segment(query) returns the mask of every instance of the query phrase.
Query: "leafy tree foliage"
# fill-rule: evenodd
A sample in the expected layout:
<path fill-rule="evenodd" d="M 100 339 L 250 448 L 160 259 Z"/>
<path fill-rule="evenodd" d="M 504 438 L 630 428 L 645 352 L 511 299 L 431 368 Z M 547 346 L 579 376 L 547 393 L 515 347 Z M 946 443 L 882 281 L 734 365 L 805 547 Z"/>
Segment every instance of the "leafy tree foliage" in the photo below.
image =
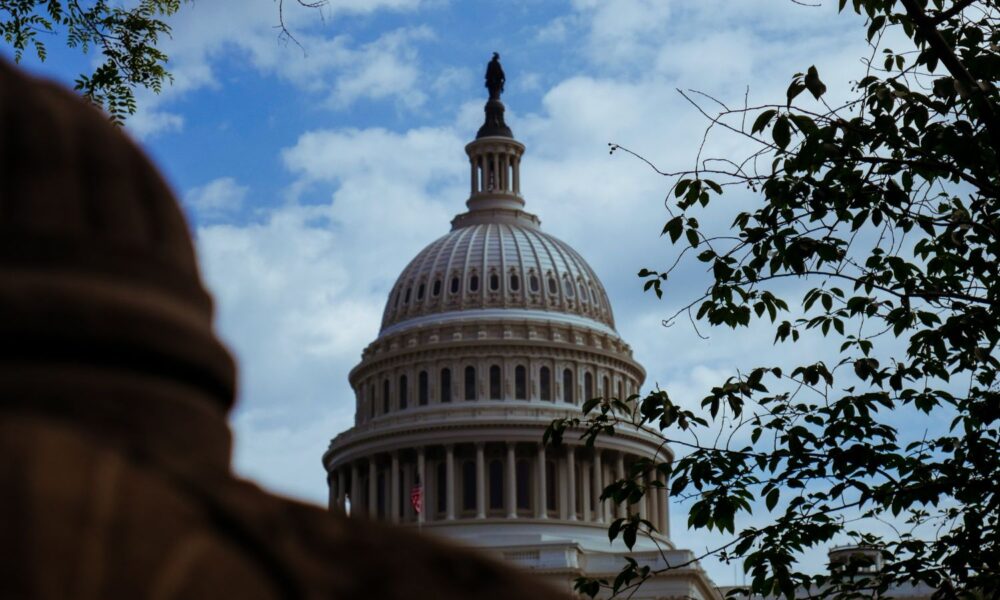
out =
<path fill-rule="evenodd" d="M 13 47 L 16 60 L 20 60 L 26 51 L 34 51 L 42 61 L 47 57 L 46 38 L 55 33 L 63 34 L 67 45 L 87 53 L 92 47 L 99 50 L 101 59 L 91 73 L 80 74 L 75 83 L 76 89 L 107 111 L 111 118 L 118 123 L 136 110 L 135 89 L 142 87 L 159 92 L 170 76 L 166 69 L 167 57 L 157 46 L 162 36 L 170 34 L 170 28 L 162 19 L 180 10 L 181 0 L 141 0 L 129 7 L 103 0 L 82 3 L 77 0 L 0 0 L 0 31 L 5 41 Z"/>
<path fill-rule="evenodd" d="M 711 127 L 742 137 L 756 149 L 744 159 L 698 160 L 693 171 L 661 174 L 674 178 L 664 233 L 681 251 L 677 262 L 663 270 L 642 269 L 646 289 L 661 296 L 678 264 L 690 259 L 705 264 L 711 283 L 686 309 L 694 321 L 727 328 L 770 327 L 776 345 L 801 343 L 806 335 L 823 335 L 837 360 L 829 363 L 804 358 L 795 366 L 754 365 L 713 387 L 696 411 L 683 408 L 663 390 L 626 399 L 596 399 L 585 404 L 583 417 L 554 421 L 546 436 L 554 444 L 567 435 L 581 435 L 591 444 L 623 427 L 645 427 L 686 453 L 674 462 L 661 457 L 634 465 L 625 479 L 609 484 L 602 495 L 614 502 L 636 502 L 649 490 L 649 471 L 664 474 L 671 497 L 691 500 L 688 526 L 729 533 L 730 542 L 715 551 L 723 560 L 740 560 L 753 593 L 792 596 L 805 590 L 818 597 L 891 595 L 891 587 L 907 582 L 929 584 L 940 598 L 1000 597 L 1000 404 L 997 343 L 1000 338 L 1000 105 L 996 86 L 1000 71 L 1000 10 L 993 0 L 839 0 L 840 9 L 864 15 L 873 52 L 865 76 L 853 84 L 846 103 L 829 105 L 827 88 L 815 66 L 795 75 L 781 103 L 706 112 Z M 805 549 L 829 546 L 837 538 L 880 550 L 885 566 L 873 575 L 855 563 L 839 575 L 803 573 L 794 563 Z M 717 235 L 696 218 L 733 186 L 758 191 L 763 200 L 752 210 L 734 213 L 730 230 Z M 578 589 L 592 596 L 604 588 L 631 589 L 653 574 L 630 562 L 615 581 L 578 580 Z M 623 536 L 628 544 L 653 526 L 634 514 L 611 525 L 610 538 Z M 900 414 L 926 415 L 941 424 L 929 434 L 899 430 Z M 883 47 L 882 36 L 889 31 L 901 32 L 911 47 L 898 51 Z M 763 526 L 738 526 L 755 508 L 768 515 Z M 864 526 L 878 520 L 894 524 L 893 535 L 877 534 Z"/>
<path fill-rule="evenodd" d="M 66 45 L 88 54 L 91 49 L 99 50 L 100 60 L 92 72 L 82 74 L 75 80 L 75 88 L 92 101 L 106 110 L 113 121 L 119 124 L 136 110 L 135 91 L 140 88 L 150 89 L 158 93 L 172 78 L 167 68 L 168 58 L 159 45 L 163 37 L 171 35 L 171 29 L 164 19 L 176 13 L 187 0 L 138 0 L 126 3 L 106 0 L 0 0 L 0 36 L 13 48 L 15 59 L 20 61 L 25 52 L 33 52 L 43 61 L 48 56 L 46 43 L 51 36 L 64 36 Z M 284 16 L 285 0 L 276 0 L 279 36 L 294 40 L 286 26 Z M 325 6 L 326 0 L 295 0 L 300 5 L 310 9 Z"/>

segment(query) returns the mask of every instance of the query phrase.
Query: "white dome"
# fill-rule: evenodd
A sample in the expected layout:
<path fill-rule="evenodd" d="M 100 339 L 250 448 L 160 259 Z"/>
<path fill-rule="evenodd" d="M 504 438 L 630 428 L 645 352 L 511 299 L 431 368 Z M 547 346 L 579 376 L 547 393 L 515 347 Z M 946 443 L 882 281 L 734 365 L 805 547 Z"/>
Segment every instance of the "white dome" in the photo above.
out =
<path fill-rule="evenodd" d="M 528 309 L 570 314 L 614 328 L 613 316 L 604 288 L 594 272 L 581 256 L 567 244 L 539 230 L 529 218 L 496 222 L 491 221 L 460 225 L 422 250 L 403 271 L 393 288 L 385 308 L 382 324 L 383 333 L 416 318 L 424 319 L 429 315 L 481 309 Z"/>

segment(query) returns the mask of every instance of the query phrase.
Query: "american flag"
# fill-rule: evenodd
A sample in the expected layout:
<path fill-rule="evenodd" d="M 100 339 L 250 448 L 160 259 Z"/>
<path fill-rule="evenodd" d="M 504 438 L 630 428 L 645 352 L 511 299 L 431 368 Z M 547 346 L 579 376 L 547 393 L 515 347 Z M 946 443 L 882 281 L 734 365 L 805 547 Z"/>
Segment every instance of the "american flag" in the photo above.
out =
<path fill-rule="evenodd" d="M 423 489 L 422 484 L 418 483 L 412 487 L 410 494 L 410 501 L 415 513 L 420 514 L 422 511 L 422 505 Z"/>

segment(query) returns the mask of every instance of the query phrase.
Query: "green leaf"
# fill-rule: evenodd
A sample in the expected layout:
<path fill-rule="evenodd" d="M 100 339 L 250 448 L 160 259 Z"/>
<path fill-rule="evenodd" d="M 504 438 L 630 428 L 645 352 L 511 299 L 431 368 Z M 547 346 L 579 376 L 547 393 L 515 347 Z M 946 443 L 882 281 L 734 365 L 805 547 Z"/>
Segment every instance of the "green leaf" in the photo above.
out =
<path fill-rule="evenodd" d="M 786 148 L 790 142 L 791 136 L 791 132 L 788 118 L 784 114 L 777 119 L 774 125 L 772 132 L 773 140 L 778 147 L 782 149 Z"/>
<path fill-rule="evenodd" d="M 769 109 L 762 112 L 755 120 L 752 126 L 751 131 L 752 134 L 762 132 L 777 113 L 777 110 L 773 109 Z"/>
<path fill-rule="evenodd" d="M 827 91 L 826 85 L 820 80 L 816 66 L 810 66 L 805 76 L 804 81 L 806 87 L 815 98 L 818 99 Z"/>

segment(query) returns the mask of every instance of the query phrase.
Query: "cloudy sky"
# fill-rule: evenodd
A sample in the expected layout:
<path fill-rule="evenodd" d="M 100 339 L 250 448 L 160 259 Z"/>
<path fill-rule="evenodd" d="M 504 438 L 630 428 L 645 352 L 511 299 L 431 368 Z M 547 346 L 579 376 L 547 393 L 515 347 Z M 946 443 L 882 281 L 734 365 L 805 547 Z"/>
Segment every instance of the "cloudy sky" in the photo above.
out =
<path fill-rule="evenodd" d="M 287 7 L 286 21 L 298 43 L 279 38 L 277 4 L 271 0 L 196 0 L 173 19 L 174 36 L 166 45 L 175 82 L 160 95 L 141 94 L 141 110 L 127 125 L 159 163 L 181 198 L 194 227 L 205 276 L 219 303 L 218 327 L 240 361 L 240 404 L 233 417 L 238 472 L 282 493 L 320 503 L 326 498 L 320 457 L 332 436 L 351 425 L 354 409 L 346 375 L 377 332 L 384 300 L 397 274 L 422 247 L 446 232 L 451 216 L 463 210 L 468 184 L 463 145 L 473 137 L 482 117 L 484 67 L 492 51 L 500 52 L 507 75 L 508 124 L 527 147 L 521 182 L 530 209 L 541 217 L 544 229 L 576 247 L 605 281 L 619 329 L 648 371 L 647 387 L 660 384 L 679 399 L 694 403 L 714 384 L 753 357 L 780 358 L 791 350 L 772 347 L 769 333 L 712 331 L 702 340 L 686 321 L 665 329 L 661 320 L 691 299 L 705 277 L 692 267 L 671 281 L 662 300 L 643 293 L 637 270 L 664 266 L 675 252 L 658 236 L 665 218 L 663 199 L 669 182 L 632 157 L 607 152 L 610 141 L 632 148 L 665 170 L 692 167 L 706 122 L 676 89 L 696 89 L 732 105 L 781 100 L 791 75 L 815 64 L 834 95 L 844 95 L 863 69 L 859 58 L 868 53 L 861 21 L 853 15 L 837 15 L 836 1 L 824 0 L 813 8 L 786 0 L 506 0 L 500 3 L 447 0 L 332 0 L 322 10 Z M 48 62 L 31 68 L 70 82 L 87 59 L 54 48 Z M 712 540 L 685 532 L 685 515 L 675 509 L 673 527 L 678 545 L 701 550 Z M 735 140 L 714 136 L 707 147 L 715 156 L 736 155 L 746 150 Z M 733 582 L 733 568 L 709 563 L 709 572 L 718 583 Z M 726 202 L 754 202 L 753 195 L 735 193 Z"/>

